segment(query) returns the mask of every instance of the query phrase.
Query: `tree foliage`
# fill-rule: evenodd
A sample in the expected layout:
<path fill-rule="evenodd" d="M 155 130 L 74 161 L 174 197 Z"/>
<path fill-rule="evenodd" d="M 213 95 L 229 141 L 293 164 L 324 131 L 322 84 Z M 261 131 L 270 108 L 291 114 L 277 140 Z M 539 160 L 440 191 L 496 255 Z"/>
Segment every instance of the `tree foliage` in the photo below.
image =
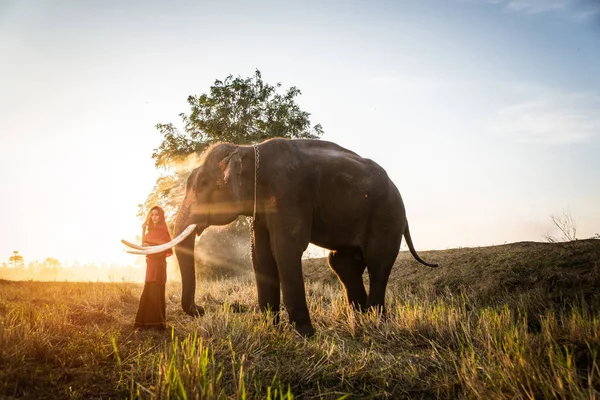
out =
<path fill-rule="evenodd" d="M 323 132 L 322 126 L 318 124 L 311 126 L 308 112 L 302 110 L 295 100 L 302 92 L 294 86 L 283 93 L 277 93 L 282 84 L 270 85 L 263 81 L 260 71 L 256 70 L 253 76 L 246 78 L 229 76 L 222 80 L 217 79 L 211 87 L 209 94 L 191 95 L 187 100 L 191 110 L 189 114 L 182 113 L 179 115 L 185 128 L 182 133 L 172 124 L 157 124 L 156 127 L 163 137 L 163 141 L 152 155 L 157 167 L 164 167 L 175 161 L 180 161 L 190 154 L 201 152 L 213 143 L 224 141 L 239 144 L 252 144 L 274 137 L 297 138 L 319 138 Z"/>
<path fill-rule="evenodd" d="M 139 216 L 144 217 L 152 206 L 159 205 L 164 209 L 167 223 L 172 226 L 179 205 L 185 194 L 185 181 L 199 155 L 211 145 L 218 142 L 229 142 L 237 144 L 254 144 L 273 137 L 293 138 L 318 138 L 324 133 L 321 124 L 311 125 L 309 113 L 301 109 L 296 100 L 302 93 L 296 86 L 283 91 L 280 83 L 273 85 L 264 82 L 260 71 L 256 69 L 255 74 L 247 78 L 228 76 L 222 80 L 215 80 L 208 93 L 188 97 L 189 113 L 181 113 L 182 131 L 170 123 L 158 123 L 156 127 L 164 139 L 152 155 L 156 167 L 162 171 L 145 203 L 139 205 Z M 231 275 L 236 267 L 249 264 L 249 254 L 241 249 L 249 249 L 248 220 L 239 217 L 237 221 L 224 229 L 206 232 L 197 248 L 199 265 L 211 268 L 198 268 L 197 271 L 209 271 L 213 276 L 216 269 L 227 267 L 222 271 Z"/>
<path fill-rule="evenodd" d="M 22 268 L 24 265 L 24 260 L 23 256 L 18 253 L 19 252 L 15 250 L 14 252 L 13 250 L 13 255 L 9 257 L 9 261 L 11 265 L 15 268 Z"/>
<path fill-rule="evenodd" d="M 222 80 L 216 79 L 208 93 L 189 96 L 187 100 L 190 107 L 189 113 L 179 113 L 184 130 L 180 130 L 171 123 L 158 123 L 156 127 L 164 139 L 152 155 L 156 167 L 163 171 L 145 202 L 139 206 L 139 216 L 145 216 L 151 207 L 158 204 L 164 208 L 168 221 L 172 222 L 178 205 L 183 195 L 185 179 L 191 168 L 190 163 L 184 162 L 192 155 L 198 155 L 212 144 L 225 141 L 237 144 L 254 144 L 273 137 L 294 138 L 318 138 L 324 133 L 321 124 L 311 125 L 309 113 L 301 109 L 296 100 L 302 93 L 296 86 L 283 91 L 281 83 L 271 85 L 263 81 L 260 71 L 256 69 L 255 74 L 247 78 L 228 76 Z"/>
<path fill-rule="evenodd" d="M 44 264 L 47 268 L 56 269 L 60 268 L 61 266 L 61 265 L 60 261 L 55 258 L 51 257 L 49 257 L 45 259 Z"/>

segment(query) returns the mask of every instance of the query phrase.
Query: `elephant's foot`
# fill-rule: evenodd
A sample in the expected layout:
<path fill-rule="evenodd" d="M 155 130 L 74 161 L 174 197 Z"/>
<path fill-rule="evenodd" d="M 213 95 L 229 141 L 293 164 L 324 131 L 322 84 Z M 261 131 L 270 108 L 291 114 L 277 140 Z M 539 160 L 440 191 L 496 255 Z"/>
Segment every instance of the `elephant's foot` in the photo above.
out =
<path fill-rule="evenodd" d="M 193 307 L 189 309 L 184 309 L 185 313 L 193 317 L 199 317 L 204 315 L 205 313 L 205 311 L 203 307 L 198 305 L 193 305 Z"/>
<path fill-rule="evenodd" d="M 293 325 L 297 333 L 304 337 L 308 338 L 313 336 L 315 334 L 315 330 L 310 322 L 306 323 L 307 322 L 303 323 L 293 323 Z"/>
<path fill-rule="evenodd" d="M 352 300 L 349 302 L 353 310 L 360 312 L 366 312 L 367 310 L 366 301 L 360 301 Z"/>
<path fill-rule="evenodd" d="M 270 315 L 271 320 L 274 326 L 278 327 L 281 326 L 281 319 L 280 312 L 278 311 L 274 312 L 269 312 L 268 315 Z"/>

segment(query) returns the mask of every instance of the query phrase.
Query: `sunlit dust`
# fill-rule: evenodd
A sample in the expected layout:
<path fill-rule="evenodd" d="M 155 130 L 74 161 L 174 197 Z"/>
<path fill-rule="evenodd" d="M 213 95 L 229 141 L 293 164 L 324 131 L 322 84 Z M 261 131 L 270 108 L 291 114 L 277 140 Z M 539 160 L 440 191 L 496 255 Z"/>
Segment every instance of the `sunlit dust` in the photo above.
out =
<path fill-rule="evenodd" d="M 235 223 L 224 226 L 212 226 L 205 230 L 196 242 L 195 251 L 195 258 L 203 265 L 209 265 L 215 267 L 242 267 L 251 272 L 251 254 L 250 231 L 246 234 L 232 234 L 232 230 L 236 229 Z"/>

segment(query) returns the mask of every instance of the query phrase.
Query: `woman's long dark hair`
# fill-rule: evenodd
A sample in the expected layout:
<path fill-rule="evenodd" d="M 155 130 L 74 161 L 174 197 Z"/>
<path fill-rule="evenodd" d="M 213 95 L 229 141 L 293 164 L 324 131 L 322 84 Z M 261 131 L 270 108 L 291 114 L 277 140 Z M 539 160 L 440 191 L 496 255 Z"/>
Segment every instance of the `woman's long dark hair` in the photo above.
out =
<path fill-rule="evenodd" d="M 144 240 L 146 234 L 157 226 L 161 226 L 161 228 L 163 224 L 166 229 L 166 224 L 165 220 L 164 211 L 160 206 L 153 206 L 149 211 L 146 219 L 142 227 L 143 229 L 142 236 L 142 240 Z M 160 220 L 156 225 L 153 223 L 151 215 L 153 210 L 157 210 L 159 212 Z"/>

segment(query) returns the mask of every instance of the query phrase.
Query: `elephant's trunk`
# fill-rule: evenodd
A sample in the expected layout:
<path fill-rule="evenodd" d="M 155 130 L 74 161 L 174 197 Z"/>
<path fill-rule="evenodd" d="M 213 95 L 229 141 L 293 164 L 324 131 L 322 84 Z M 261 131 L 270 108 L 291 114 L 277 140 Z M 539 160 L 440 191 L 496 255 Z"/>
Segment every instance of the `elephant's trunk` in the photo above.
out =
<path fill-rule="evenodd" d="M 195 266 L 194 251 L 196 234 L 192 233 L 180 243 L 175 246 L 175 252 L 178 262 L 181 274 L 182 284 L 182 292 L 181 301 L 183 310 L 188 314 L 194 316 L 202 315 L 204 311 L 202 307 L 195 305 L 195 289 L 196 285 Z M 190 209 L 189 205 L 185 201 L 178 215 L 175 226 L 174 234 L 178 235 L 186 229 L 189 223 Z"/>
<path fill-rule="evenodd" d="M 198 308 L 195 303 L 195 287 L 196 283 L 195 268 L 194 251 L 195 235 L 191 235 L 174 248 L 180 269 L 182 282 L 182 289 L 181 302 L 183 310 L 188 314 L 194 316 L 198 315 Z"/>

